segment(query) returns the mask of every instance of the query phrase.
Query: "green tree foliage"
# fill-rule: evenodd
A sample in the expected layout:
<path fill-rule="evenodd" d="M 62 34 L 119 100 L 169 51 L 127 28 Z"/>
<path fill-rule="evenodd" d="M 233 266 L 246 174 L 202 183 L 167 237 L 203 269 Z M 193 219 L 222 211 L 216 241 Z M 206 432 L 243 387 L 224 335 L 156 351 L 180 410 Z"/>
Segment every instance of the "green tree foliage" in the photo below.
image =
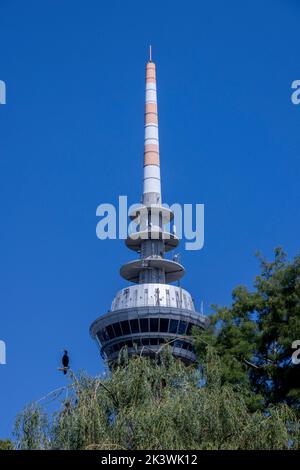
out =
<path fill-rule="evenodd" d="M 82 373 L 78 378 L 74 374 L 67 398 L 61 403 L 56 413 L 48 417 L 41 407 L 32 405 L 18 416 L 15 432 L 15 444 L 17 449 L 39 448 L 44 449 L 179 449 L 277 449 L 298 448 L 300 444 L 298 425 L 292 410 L 285 405 L 271 406 L 267 413 L 259 411 L 250 412 L 246 402 L 247 395 L 242 388 L 222 383 L 222 370 L 220 359 L 215 353 L 213 349 L 208 347 L 201 374 L 195 368 L 187 367 L 175 360 L 167 348 L 155 361 L 137 355 L 128 361 L 125 356 L 122 363 L 105 378 L 91 378 Z"/>
<path fill-rule="evenodd" d="M 215 313 L 211 318 L 211 326 L 207 332 L 196 332 L 196 346 L 200 360 L 205 359 L 207 345 L 213 346 L 221 360 L 221 383 L 241 387 L 248 392 L 248 405 L 250 409 L 265 409 L 274 404 L 285 403 L 300 412 L 300 365 L 293 364 L 292 359 L 293 350 L 292 345 L 293 341 L 300 340 L 300 256 L 296 257 L 290 264 L 287 260 L 286 256 L 279 247 L 275 252 L 274 260 L 269 262 L 259 256 L 261 264 L 261 274 L 255 278 L 254 291 L 249 291 L 246 287 L 240 286 L 233 290 L 233 302 L 231 307 L 215 307 Z"/>
<path fill-rule="evenodd" d="M 69 386 L 50 393 L 44 398 L 56 404 L 56 413 L 50 413 L 42 400 L 26 408 L 17 418 L 15 428 L 15 449 L 22 449 L 179 449 L 300 449 L 299 425 L 300 405 L 299 366 L 292 362 L 292 343 L 300 338 L 300 258 L 296 257 L 290 264 L 281 249 L 276 249 L 273 262 L 269 262 L 260 257 L 261 273 L 255 280 L 253 292 L 240 285 L 233 292 L 233 302 L 231 307 L 216 307 L 207 331 L 193 330 L 196 349 L 201 367 L 187 367 L 173 358 L 167 346 L 155 360 L 137 356 L 128 360 L 126 349 L 121 353 L 118 366 L 103 378 L 92 378 L 83 373 L 77 376 L 70 370 L 71 382 Z M 62 393 L 67 395 L 61 400 Z"/>
<path fill-rule="evenodd" d="M 19 446 L 24 450 L 35 450 L 44 449 L 48 447 L 48 433 L 49 427 L 48 418 L 46 413 L 41 407 L 36 404 L 30 404 L 22 413 L 18 415 L 16 420 L 15 427 L 19 436 L 22 436 L 22 444 Z"/>
<path fill-rule="evenodd" d="M 12 441 L 8 439 L 2 440 L 0 438 L 0 451 L 3 450 L 13 450 L 14 447 L 12 442 L 10 442 Z"/>

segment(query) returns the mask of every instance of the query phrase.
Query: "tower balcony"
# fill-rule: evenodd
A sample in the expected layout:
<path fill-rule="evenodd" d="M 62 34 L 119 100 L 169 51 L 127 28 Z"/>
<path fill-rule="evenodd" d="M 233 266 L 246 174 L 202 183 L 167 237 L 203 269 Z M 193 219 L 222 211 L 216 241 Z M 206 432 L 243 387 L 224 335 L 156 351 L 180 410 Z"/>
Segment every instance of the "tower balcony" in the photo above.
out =
<path fill-rule="evenodd" d="M 164 251 L 167 252 L 176 248 L 179 244 L 179 240 L 175 234 L 169 232 L 163 231 L 158 227 L 151 227 L 151 229 L 135 232 L 131 233 L 128 237 L 125 242 L 127 247 L 132 250 L 137 252 L 141 252 L 141 247 L 144 240 L 161 240 L 164 246 Z"/>
<path fill-rule="evenodd" d="M 184 267 L 180 263 L 166 259 L 161 258 L 160 256 L 154 257 L 153 256 L 144 259 L 140 259 L 127 263 L 121 267 L 120 271 L 120 275 L 126 280 L 134 283 L 138 283 L 140 278 L 140 273 L 144 272 L 148 269 L 154 269 L 158 270 L 164 274 L 164 282 L 171 283 L 176 281 L 182 278 L 185 272 Z"/>
<path fill-rule="evenodd" d="M 160 204 L 151 204 L 147 205 L 143 204 L 139 204 L 141 205 L 136 206 L 130 211 L 129 216 L 130 220 L 145 221 L 150 218 L 153 220 L 161 220 L 162 225 L 169 224 L 173 220 L 174 216 L 173 212 L 169 208 L 164 206 Z"/>

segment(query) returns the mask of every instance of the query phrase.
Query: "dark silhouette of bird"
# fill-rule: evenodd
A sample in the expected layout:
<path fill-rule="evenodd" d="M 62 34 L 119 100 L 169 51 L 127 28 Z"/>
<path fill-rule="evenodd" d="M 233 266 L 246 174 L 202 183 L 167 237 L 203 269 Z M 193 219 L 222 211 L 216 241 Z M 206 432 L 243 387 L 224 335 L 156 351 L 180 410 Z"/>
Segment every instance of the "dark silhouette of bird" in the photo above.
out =
<path fill-rule="evenodd" d="M 64 350 L 64 354 L 62 358 L 63 371 L 65 375 L 67 374 L 67 370 L 69 366 L 69 360 L 68 351 L 66 350 Z"/>

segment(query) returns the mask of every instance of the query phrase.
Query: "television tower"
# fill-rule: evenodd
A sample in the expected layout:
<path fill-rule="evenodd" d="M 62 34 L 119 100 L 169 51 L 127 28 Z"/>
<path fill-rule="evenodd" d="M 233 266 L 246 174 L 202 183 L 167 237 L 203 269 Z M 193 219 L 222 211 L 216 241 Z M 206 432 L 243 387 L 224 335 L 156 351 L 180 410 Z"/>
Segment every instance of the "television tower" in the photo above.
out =
<path fill-rule="evenodd" d="M 111 310 L 94 321 L 90 328 L 91 335 L 99 344 L 101 356 L 111 365 L 117 360 L 120 350 L 126 346 L 129 354 L 156 355 L 165 344 L 169 344 L 173 355 L 186 363 L 195 362 L 196 358 L 192 345 L 191 330 L 193 326 L 205 328 L 207 324 L 207 318 L 202 314 L 196 312 L 191 294 L 180 286 L 171 284 L 181 279 L 185 271 L 176 254 L 172 259 L 165 258 L 165 254 L 178 246 L 179 241 L 173 228 L 172 233 L 165 228 L 172 221 L 174 216 L 171 210 L 162 205 L 160 167 L 156 80 L 156 68 L 152 58 L 151 45 L 149 59 L 146 66 L 145 128 L 143 190 L 142 203 L 130 214 L 130 218 L 136 222 L 138 230 L 130 234 L 125 242 L 127 247 L 140 255 L 138 259 L 124 264 L 120 270 L 120 275 L 127 281 L 134 284 L 119 291 L 112 303 Z"/>

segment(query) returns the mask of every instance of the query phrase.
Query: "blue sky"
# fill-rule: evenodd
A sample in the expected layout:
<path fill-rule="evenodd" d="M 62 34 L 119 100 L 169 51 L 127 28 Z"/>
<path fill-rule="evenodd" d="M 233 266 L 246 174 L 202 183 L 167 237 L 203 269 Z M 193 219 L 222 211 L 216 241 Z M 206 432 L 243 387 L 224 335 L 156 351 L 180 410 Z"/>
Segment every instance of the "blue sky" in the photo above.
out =
<path fill-rule="evenodd" d="M 232 288 L 238 284 L 250 285 L 259 270 L 254 252 L 259 249 L 269 258 L 275 246 L 282 245 L 292 258 L 299 251 L 300 107 L 291 103 L 291 82 L 300 78 L 299 55 L 300 4 L 297 0 L 205 1 L 86 1 L 64 0 L 26 1 L 0 0 L 0 78 L 7 84 L 7 104 L 0 107 L 0 338 L 7 343 L 7 366 L 0 365 L 0 438 L 10 435 L 15 415 L 25 404 L 64 384 L 64 377 L 57 371 L 62 348 L 70 349 L 73 368 L 97 374 L 103 370 L 96 346 L 89 337 L 88 326 L 99 315 L 107 311 L 115 293 L 126 284 L 118 275 L 120 265 L 133 257 L 121 241 L 99 241 L 96 237 L 96 207 L 103 202 L 117 203 L 119 195 L 127 194 L 130 204 L 139 201 L 142 187 L 144 73 L 148 44 L 153 44 L 153 58 L 157 65 L 161 162 L 163 198 L 169 203 L 205 203 L 205 246 L 200 252 L 183 251 L 181 259 L 187 270 L 182 286 L 191 291 L 198 305 L 203 301 L 207 314 L 211 303 L 225 304 L 230 302 Z"/>

